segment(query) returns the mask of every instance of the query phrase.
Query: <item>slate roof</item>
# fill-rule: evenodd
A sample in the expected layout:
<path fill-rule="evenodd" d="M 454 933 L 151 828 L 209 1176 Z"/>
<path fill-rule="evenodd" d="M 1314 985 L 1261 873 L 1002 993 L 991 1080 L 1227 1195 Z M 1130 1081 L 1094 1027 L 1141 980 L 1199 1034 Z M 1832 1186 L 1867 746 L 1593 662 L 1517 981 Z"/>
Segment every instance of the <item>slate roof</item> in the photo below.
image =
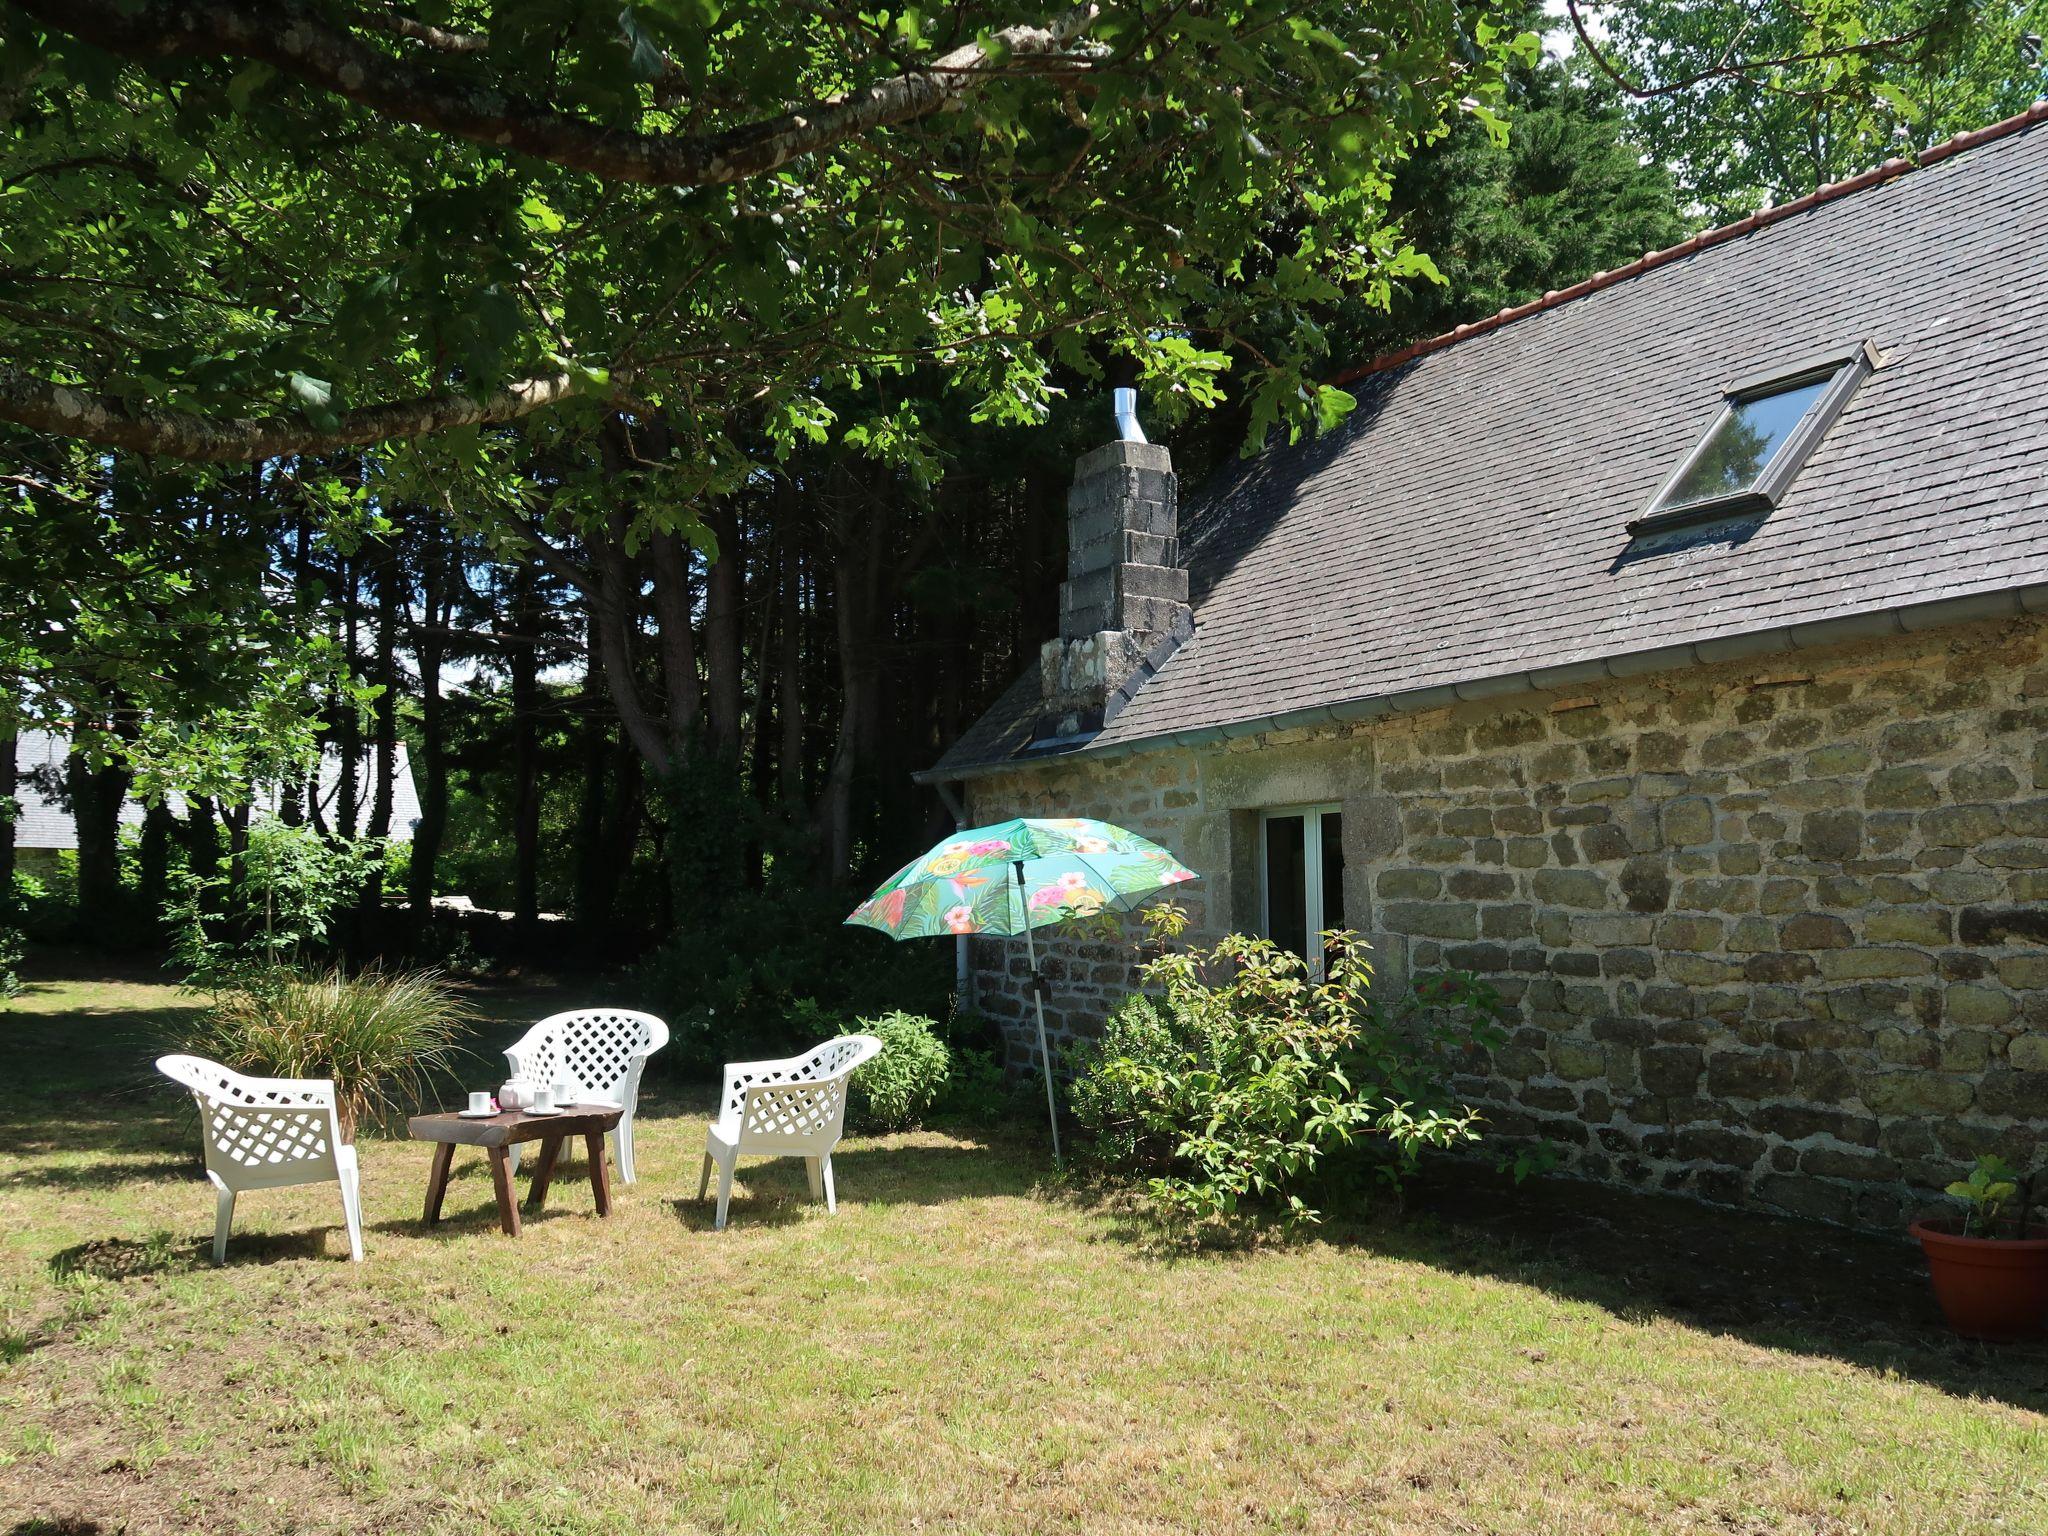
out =
<path fill-rule="evenodd" d="M 41 730 L 25 730 L 16 737 L 17 791 L 20 814 L 15 824 L 15 846 L 22 850 L 68 850 L 77 848 L 75 821 L 62 796 L 68 748 L 65 737 Z M 392 841 L 409 842 L 422 813 L 405 743 L 398 743 L 393 784 Z M 317 791 L 323 817 L 332 825 L 339 800 L 341 758 L 338 750 L 330 746 L 323 757 Z M 365 751 L 358 779 L 359 825 L 367 821 L 375 779 L 375 753 Z M 142 804 L 127 796 L 118 810 L 119 825 L 138 828 L 145 818 Z M 259 816 L 277 812 L 278 796 L 274 786 L 260 787 L 255 808 Z M 183 802 L 175 795 L 168 800 L 174 813 L 183 814 Z"/>
<path fill-rule="evenodd" d="M 2048 102 L 1930 154 L 1918 170 L 1896 164 L 1404 353 L 1356 375 L 1357 410 L 1331 435 L 1229 470 L 1183 509 L 1182 531 L 1192 576 L 1195 634 L 1083 750 L 1118 748 L 1296 712 L 1768 631 L 2048 582 Z M 1713 418 L 1728 383 L 1868 339 L 1883 356 L 1772 512 L 1632 540 L 1625 530 Z M 1037 702 L 1035 672 L 1015 684 L 924 778 L 1005 761 L 1027 738 Z"/>

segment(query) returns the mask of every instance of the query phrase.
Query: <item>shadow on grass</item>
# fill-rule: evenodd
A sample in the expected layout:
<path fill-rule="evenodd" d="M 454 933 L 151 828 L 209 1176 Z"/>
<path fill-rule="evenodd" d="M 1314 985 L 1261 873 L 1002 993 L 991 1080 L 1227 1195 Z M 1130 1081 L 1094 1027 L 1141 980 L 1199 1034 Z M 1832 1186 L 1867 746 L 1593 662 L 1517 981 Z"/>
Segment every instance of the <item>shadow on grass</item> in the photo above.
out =
<path fill-rule="evenodd" d="M 1436 1170 L 1414 1190 L 1406 1214 L 1332 1224 L 1319 1234 L 1329 1241 L 1391 1258 L 1532 1287 L 1636 1321 L 1663 1319 L 1779 1352 L 1832 1358 L 1863 1369 L 1896 1373 L 1961 1397 L 1991 1398 L 2037 1412 L 2048 1412 L 2048 1344 L 1990 1346 L 1949 1334 L 1935 1305 L 1919 1249 L 1901 1241 L 1763 1214 L 1707 1208 L 1688 1201 L 1552 1178 L 1517 1187 L 1486 1171 L 1448 1168 Z"/>
<path fill-rule="evenodd" d="M 840 1200 L 875 1206 L 929 1206 L 953 1201 L 1030 1196 L 1043 1180 L 1045 1156 L 1020 1135 L 999 1131 L 982 1133 L 984 1139 L 948 1144 L 843 1143 L 833 1154 L 835 1189 Z M 800 1158 L 743 1159 L 737 1174 L 729 1221 L 782 1225 L 803 1219 L 804 1208 L 823 1204 L 810 1193 L 807 1173 Z M 669 1201 L 679 1220 L 693 1230 L 713 1230 L 718 1179 L 715 1167 L 704 1199 L 695 1198 L 701 1163 L 689 1164 L 685 1196 Z"/>

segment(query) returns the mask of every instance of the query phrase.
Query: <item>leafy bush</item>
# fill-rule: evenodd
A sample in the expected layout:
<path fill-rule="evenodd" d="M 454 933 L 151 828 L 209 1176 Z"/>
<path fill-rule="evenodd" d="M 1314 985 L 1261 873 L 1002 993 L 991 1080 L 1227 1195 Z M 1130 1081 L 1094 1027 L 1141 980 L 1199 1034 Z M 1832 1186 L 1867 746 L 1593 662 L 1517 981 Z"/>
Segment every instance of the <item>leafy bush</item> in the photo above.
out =
<path fill-rule="evenodd" d="M 25 940 L 20 930 L 9 926 L 0 926 L 0 1000 L 19 996 L 22 990 L 18 969 L 25 955 Z"/>
<path fill-rule="evenodd" d="M 950 1053 L 932 1019 L 898 1010 L 874 1018 L 858 1020 L 840 1032 L 872 1034 L 882 1040 L 882 1051 L 856 1071 L 849 1085 L 851 1109 L 860 1128 L 876 1132 L 907 1130 L 917 1125 L 939 1097 L 952 1067 Z"/>
<path fill-rule="evenodd" d="M 210 990 L 239 987 L 252 977 L 259 986 L 277 968 L 299 965 L 328 947 L 336 918 L 357 896 L 382 854 L 375 840 L 349 840 L 324 836 L 314 829 L 265 819 L 252 825 L 237 876 L 225 854 L 216 868 L 180 870 L 166 916 L 173 930 L 173 952 L 195 986 Z"/>
<path fill-rule="evenodd" d="M 1101 1037 L 1075 1051 L 1071 1104 L 1102 1164 L 1146 1177 L 1154 1205 L 1175 1225 L 1232 1227 L 1272 1213 L 1288 1225 L 1320 1219 L 1305 1197 L 1333 1154 L 1357 1148 L 1378 1176 L 1397 1183 L 1412 1172 L 1425 1149 L 1477 1140 L 1479 1115 L 1449 1098 L 1448 1071 L 1460 1053 L 1503 1040 L 1497 993 L 1467 975 L 1432 978 L 1386 1008 L 1367 999 L 1371 970 L 1354 935 L 1331 934 L 1327 979 L 1314 981 L 1301 958 L 1263 939 L 1234 933 L 1207 949 L 1178 950 L 1165 944 L 1140 972 L 1148 990 L 1120 1005 Z M 1162 941 L 1178 933 L 1178 910 L 1147 914 Z"/>
<path fill-rule="evenodd" d="M 953 1046 L 951 1072 L 930 1113 L 928 1119 L 972 1126 L 989 1126 L 1015 1117 L 1035 1086 L 1035 1081 L 1012 1080 L 1006 1073 L 999 1056 L 991 1051 L 968 1046 Z"/>
<path fill-rule="evenodd" d="M 926 941 L 895 944 L 868 930 L 843 926 L 852 901 L 842 893 L 743 890 L 731 893 L 721 912 L 684 927 L 634 971 L 634 987 L 670 1022 L 675 1034 L 666 1069 L 691 1078 L 714 1073 L 728 1060 L 786 1056 L 839 1032 L 840 1020 L 901 1008 L 933 1017 L 945 1013 L 951 984 L 951 947 Z"/>
<path fill-rule="evenodd" d="M 361 972 L 351 976 L 335 969 L 310 975 L 281 969 L 220 992 L 209 1009 L 177 1040 L 178 1048 L 255 1075 L 334 1079 L 345 1132 L 370 1113 L 419 1102 L 429 1075 L 450 1069 L 460 1040 L 478 1017 L 437 972 Z"/>

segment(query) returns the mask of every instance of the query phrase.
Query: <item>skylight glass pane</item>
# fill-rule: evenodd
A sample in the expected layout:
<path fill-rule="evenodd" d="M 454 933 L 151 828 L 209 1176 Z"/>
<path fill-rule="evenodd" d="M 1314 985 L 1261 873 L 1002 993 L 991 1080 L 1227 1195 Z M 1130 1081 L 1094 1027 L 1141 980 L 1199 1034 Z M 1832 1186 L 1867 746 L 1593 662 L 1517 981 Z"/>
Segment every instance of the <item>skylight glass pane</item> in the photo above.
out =
<path fill-rule="evenodd" d="M 1734 403 L 1717 421 L 1695 459 L 1665 497 L 1660 510 L 1672 510 L 1751 491 L 1780 448 L 1832 382 L 1833 375 L 1825 375 L 1780 391 Z"/>

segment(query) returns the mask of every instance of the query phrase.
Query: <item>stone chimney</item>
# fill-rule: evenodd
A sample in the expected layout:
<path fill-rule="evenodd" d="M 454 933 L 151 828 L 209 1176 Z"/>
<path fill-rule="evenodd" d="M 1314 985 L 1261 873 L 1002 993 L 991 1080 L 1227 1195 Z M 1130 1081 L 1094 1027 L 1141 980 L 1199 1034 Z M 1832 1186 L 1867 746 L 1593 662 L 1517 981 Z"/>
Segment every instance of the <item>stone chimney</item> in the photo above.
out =
<path fill-rule="evenodd" d="M 1092 734 L 1113 718 L 1147 677 L 1193 633 L 1187 571 L 1181 566 L 1177 524 L 1177 484 L 1166 448 L 1128 438 L 1107 444 L 1080 457 L 1069 494 L 1069 545 L 1067 577 L 1060 590 L 1060 637 L 1043 645 L 1040 664 L 1043 707 L 1034 737 L 1041 741 Z"/>

